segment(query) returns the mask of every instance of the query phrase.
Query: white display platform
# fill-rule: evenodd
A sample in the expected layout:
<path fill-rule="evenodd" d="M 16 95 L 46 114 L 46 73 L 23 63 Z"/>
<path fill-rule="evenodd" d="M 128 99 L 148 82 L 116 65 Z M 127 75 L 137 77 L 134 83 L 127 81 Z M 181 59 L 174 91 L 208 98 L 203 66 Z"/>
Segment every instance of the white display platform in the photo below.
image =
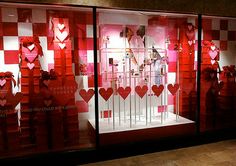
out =
<path fill-rule="evenodd" d="M 124 122 L 124 118 L 123 120 L 122 118 L 119 124 L 119 118 L 117 117 L 115 117 L 115 122 L 113 125 L 113 118 L 107 118 L 99 119 L 99 132 L 100 134 L 125 131 L 153 128 L 168 126 L 184 124 L 193 123 L 195 122 L 193 121 L 180 116 L 176 116 L 176 114 L 169 112 L 164 112 L 162 113 L 158 113 L 154 116 L 152 116 L 151 121 L 150 123 L 150 117 L 147 118 L 147 120 L 146 122 L 146 117 L 143 115 L 140 116 L 140 118 L 139 120 L 139 116 L 136 116 L 136 124 L 135 121 L 135 117 L 133 116 L 132 115 L 131 127 L 130 124 L 130 116 L 126 116 L 126 122 Z M 89 122 L 93 127 L 95 130 L 95 119 L 90 119 Z"/>

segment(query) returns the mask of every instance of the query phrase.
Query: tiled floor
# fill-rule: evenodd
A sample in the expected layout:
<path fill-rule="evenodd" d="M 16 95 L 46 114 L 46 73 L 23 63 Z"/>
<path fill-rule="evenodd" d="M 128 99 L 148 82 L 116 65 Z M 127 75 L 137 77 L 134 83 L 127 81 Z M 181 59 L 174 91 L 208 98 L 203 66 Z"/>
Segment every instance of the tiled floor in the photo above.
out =
<path fill-rule="evenodd" d="M 236 166 L 236 139 L 232 139 L 234 140 L 229 140 L 208 144 L 173 150 L 146 154 L 145 155 L 133 156 L 131 157 L 112 160 L 102 162 L 87 164 L 82 166 L 212 166 Z"/>

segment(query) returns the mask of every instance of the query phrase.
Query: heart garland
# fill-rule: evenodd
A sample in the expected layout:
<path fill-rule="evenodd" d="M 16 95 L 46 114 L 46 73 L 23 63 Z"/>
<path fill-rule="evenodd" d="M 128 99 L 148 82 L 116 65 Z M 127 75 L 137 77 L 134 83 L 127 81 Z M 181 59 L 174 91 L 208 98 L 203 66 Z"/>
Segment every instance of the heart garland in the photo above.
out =
<path fill-rule="evenodd" d="M 146 93 L 148 90 L 148 88 L 145 84 L 141 89 L 141 86 L 137 86 L 135 87 L 135 91 L 142 99 L 143 97 Z"/>
<path fill-rule="evenodd" d="M 152 88 L 152 90 L 157 97 L 160 96 L 160 95 L 164 89 L 164 86 L 162 85 L 157 86 L 159 85 L 153 85 Z"/>
<path fill-rule="evenodd" d="M 103 99 L 107 101 L 113 93 L 113 89 L 111 88 L 107 88 L 107 90 L 104 89 L 106 88 L 100 88 L 99 91 L 100 95 L 104 98 Z"/>
<path fill-rule="evenodd" d="M 92 98 L 94 94 L 94 90 L 93 89 L 89 89 L 87 92 L 85 89 L 81 89 L 79 92 L 80 96 L 83 98 L 86 103 L 88 103 L 91 98 Z"/>
<path fill-rule="evenodd" d="M 126 87 L 125 90 L 123 87 L 119 87 L 117 90 L 117 91 L 121 97 L 125 100 L 130 93 L 131 92 L 131 88 L 130 87 Z"/>
<path fill-rule="evenodd" d="M 173 84 L 175 85 L 170 84 L 169 83 L 167 87 L 169 91 L 172 95 L 176 95 L 175 94 L 179 88 L 179 84 Z"/>

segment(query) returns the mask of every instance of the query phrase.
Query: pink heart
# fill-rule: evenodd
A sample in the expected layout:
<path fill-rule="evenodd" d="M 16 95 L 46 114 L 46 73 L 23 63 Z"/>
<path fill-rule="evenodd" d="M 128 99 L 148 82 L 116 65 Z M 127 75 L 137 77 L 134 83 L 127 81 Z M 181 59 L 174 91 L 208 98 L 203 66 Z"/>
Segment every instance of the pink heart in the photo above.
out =
<path fill-rule="evenodd" d="M 60 31 L 65 28 L 65 25 L 63 24 L 58 23 L 58 27 Z"/>
<path fill-rule="evenodd" d="M 59 30 L 58 33 L 57 32 L 56 37 L 60 40 L 58 41 L 62 42 L 67 38 L 68 34 L 68 32 L 67 31 L 63 31 L 61 34 Z"/>
<path fill-rule="evenodd" d="M 31 52 L 30 50 L 27 46 L 27 48 L 23 47 L 22 50 L 22 51 L 24 54 L 27 60 L 31 63 L 36 59 L 38 55 L 38 50 L 36 46 Z"/>
<path fill-rule="evenodd" d="M 215 59 L 216 55 L 217 57 L 218 52 L 216 51 L 209 50 L 209 52 L 208 52 L 211 58 L 211 59 Z"/>
<path fill-rule="evenodd" d="M 27 65 L 30 70 L 34 68 L 35 64 L 33 63 L 27 63 Z"/>
<path fill-rule="evenodd" d="M 214 51 L 216 47 L 214 46 L 216 45 L 212 45 L 211 47 L 211 51 L 212 49 Z"/>
<path fill-rule="evenodd" d="M 36 45 L 32 44 L 29 46 L 26 47 L 31 51 L 36 47 L 34 46 Z"/>
<path fill-rule="evenodd" d="M 6 100 L 5 98 L 4 100 L 0 100 L 0 105 L 3 106 L 5 105 L 7 101 Z"/>
<path fill-rule="evenodd" d="M 189 43 L 188 44 L 191 46 L 193 42 L 191 40 L 187 42 Z"/>
<path fill-rule="evenodd" d="M 58 44 L 61 49 L 64 49 L 66 45 L 64 44 L 66 43 L 60 43 Z"/>
<path fill-rule="evenodd" d="M 1 80 L 0 81 L 0 85 L 1 87 L 5 85 L 6 81 L 5 79 Z"/>
<path fill-rule="evenodd" d="M 192 30 L 193 26 L 192 25 L 188 25 L 188 29 L 189 31 Z"/>
<path fill-rule="evenodd" d="M 211 60 L 211 64 L 213 65 L 216 61 L 215 60 Z"/>

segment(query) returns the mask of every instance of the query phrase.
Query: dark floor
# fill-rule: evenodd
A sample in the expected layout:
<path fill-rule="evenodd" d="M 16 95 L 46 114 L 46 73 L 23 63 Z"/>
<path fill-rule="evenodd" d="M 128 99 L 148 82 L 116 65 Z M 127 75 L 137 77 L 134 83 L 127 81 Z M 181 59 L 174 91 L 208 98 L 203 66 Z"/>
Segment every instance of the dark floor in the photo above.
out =
<path fill-rule="evenodd" d="M 190 147 L 166 151 L 151 153 L 124 158 L 117 159 L 100 162 L 93 163 L 82 165 L 85 166 L 212 166 L 236 166 L 236 139 L 229 140 L 221 141 L 218 142 L 201 145 Z"/>

